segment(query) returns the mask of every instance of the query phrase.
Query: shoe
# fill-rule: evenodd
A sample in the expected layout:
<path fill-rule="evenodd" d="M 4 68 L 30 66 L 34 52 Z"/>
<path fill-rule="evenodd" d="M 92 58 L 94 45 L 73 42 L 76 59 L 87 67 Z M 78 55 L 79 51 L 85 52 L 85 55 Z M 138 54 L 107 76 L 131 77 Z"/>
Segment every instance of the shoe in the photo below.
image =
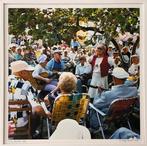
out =
<path fill-rule="evenodd" d="M 41 137 L 41 135 L 39 131 L 37 130 L 36 129 L 33 135 L 32 134 L 32 139 L 40 139 Z"/>

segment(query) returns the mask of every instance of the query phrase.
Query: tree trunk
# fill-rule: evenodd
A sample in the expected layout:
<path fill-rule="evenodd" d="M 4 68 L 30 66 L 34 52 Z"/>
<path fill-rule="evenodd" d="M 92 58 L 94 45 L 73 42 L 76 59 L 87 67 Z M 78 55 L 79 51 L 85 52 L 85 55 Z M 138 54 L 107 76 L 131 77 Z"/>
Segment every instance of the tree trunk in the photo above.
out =
<path fill-rule="evenodd" d="M 122 66 L 125 70 L 126 68 L 126 67 L 122 57 L 121 49 L 118 44 L 113 37 L 111 40 L 115 47 L 119 52 L 120 59 L 121 59 Z"/>
<path fill-rule="evenodd" d="M 140 40 L 140 37 L 138 35 L 136 41 L 134 44 L 132 50 L 132 54 L 133 56 L 136 52 L 136 48 Z"/>

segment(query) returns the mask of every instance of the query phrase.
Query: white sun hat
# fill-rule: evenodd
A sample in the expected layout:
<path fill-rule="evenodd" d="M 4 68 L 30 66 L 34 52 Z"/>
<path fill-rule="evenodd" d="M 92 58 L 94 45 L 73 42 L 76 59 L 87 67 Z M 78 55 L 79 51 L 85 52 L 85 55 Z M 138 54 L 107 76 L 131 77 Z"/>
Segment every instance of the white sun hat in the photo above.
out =
<path fill-rule="evenodd" d="M 37 61 L 39 62 L 37 63 L 44 63 L 46 61 L 47 57 L 45 54 L 42 54 L 42 55 L 38 57 Z"/>
<path fill-rule="evenodd" d="M 77 139 L 91 139 L 90 133 L 88 129 L 85 127 L 78 124 L 78 122 L 72 119 L 65 119 L 61 121 L 60 121 L 56 129 L 52 135 L 51 134 L 50 140 L 63 139 L 69 139 L 67 140 L 72 139 L 70 140 Z"/>
<path fill-rule="evenodd" d="M 124 79 L 129 77 L 129 75 L 124 69 L 120 67 L 115 67 L 117 68 L 114 68 L 112 72 L 112 76 L 113 76 L 119 79 Z"/>
<path fill-rule="evenodd" d="M 30 70 L 28 71 L 34 70 L 34 67 L 33 67 L 29 65 L 24 61 L 18 60 L 20 61 L 15 61 L 11 63 L 11 67 L 10 67 L 12 71 L 12 73 L 18 72 L 24 70 Z"/>

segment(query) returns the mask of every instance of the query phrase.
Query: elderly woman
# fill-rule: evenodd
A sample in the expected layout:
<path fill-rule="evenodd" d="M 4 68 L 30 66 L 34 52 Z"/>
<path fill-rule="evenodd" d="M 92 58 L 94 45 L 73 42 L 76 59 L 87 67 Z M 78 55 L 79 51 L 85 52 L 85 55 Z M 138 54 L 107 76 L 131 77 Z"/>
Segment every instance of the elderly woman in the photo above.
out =
<path fill-rule="evenodd" d="M 73 73 L 69 72 L 64 72 L 60 75 L 58 85 L 57 86 L 52 92 L 53 95 L 57 90 L 60 90 L 61 94 L 70 94 L 75 91 L 77 82 L 77 78 L 76 77 Z"/>
<path fill-rule="evenodd" d="M 38 99 L 39 98 L 43 99 L 47 94 L 56 88 L 57 82 L 58 81 L 52 80 L 53 79 L 48 77 L 51 76 L 52 76 L 52 72 L 47 70 L 46 68 L 45 68 L 48 62 L 48 59 L 46 55 L 44 54 L 42 54 L 37 60 L 39 64 L 36 66 L 32 74 L 33 78 L 37 79 L 40 83 L 41 84 L 43 85 L 43 89 L 41 91 L 38 95 Z M 47 75 L 46 77 L 41 75 L 42 73 L 46 73 Z"/>
<path fill-rule="evenodd" d="M 61 92 L 61 94 L 69 94 L 73 92 L 74 92 L 75 88 L 76 90 L 76 85 L 77 81 L 76 77 L 73 73 L 69 72 L 63 72 L 59 78 L 58 86 Z"/>
<path fill-rule="evenodd" d="M 72 73 L 70 72 L 64 72 L 60 75 L 58 84 L 56 88 L 51 92 L 53 94 L 48 97 L 46 95 L 45 100 L 45 101 L 50 103 L 50 107 L 52 110 L 53 98 L 56 100 L 61 97 L 62 94 L 70 94 L 74 92 L 76 90 L 77 80 L 76 76 Z M 55 96 L 54 93 L 58 91 L 59 89 L 60 91 L 60 92 L 59 96 Z"/>

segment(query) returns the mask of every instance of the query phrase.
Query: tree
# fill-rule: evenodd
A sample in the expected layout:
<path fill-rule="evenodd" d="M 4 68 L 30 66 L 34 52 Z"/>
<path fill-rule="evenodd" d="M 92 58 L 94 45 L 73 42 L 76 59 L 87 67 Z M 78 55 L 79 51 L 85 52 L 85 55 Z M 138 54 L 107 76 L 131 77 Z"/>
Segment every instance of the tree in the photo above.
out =
<path fill-rule="evenodd" d="M 69 8 L 58 8 L 54 9 L 50 8 L 46 9 L 30 8 L 24 9 L 26 8 L 10 8 L 9 11 L 9 33 L 17 36 L 21 34 L 26 34 L 26 28 L 28 28 L 29 29 L 28 34 L 32 35 L 34 39 L 44 39 L 42 40 L 48 39 L 49 44 L 53 45 L 54 44 L 60 42 L 62 39 L 69 43 L 71 39 L 72 38 L 73 38 L 78 30 L 81 30 L 86 31 L 90 30 L 94 31 L 94 35 L 88 43 L 92 43 L 92 38 L 95 37 L 97 32 L 103 34 L 107 41 L 106 43 L 109 43 L 113 38 L 113 40 L 117 37 L 118 33 L 117 29 L 121 29 L 119 33 L 129 32 L 132 33 L 136 32 L 139 33 L 139 28 L 140 24 L 139 17 L 139 9 L 137 8 L 75 8 L 77 9 Z M 83 23 L 88 24 L 88 22 L 92 22 L 94 26 L 83 26 L 79 23 L 81 22 L 85 22 Z"/>

